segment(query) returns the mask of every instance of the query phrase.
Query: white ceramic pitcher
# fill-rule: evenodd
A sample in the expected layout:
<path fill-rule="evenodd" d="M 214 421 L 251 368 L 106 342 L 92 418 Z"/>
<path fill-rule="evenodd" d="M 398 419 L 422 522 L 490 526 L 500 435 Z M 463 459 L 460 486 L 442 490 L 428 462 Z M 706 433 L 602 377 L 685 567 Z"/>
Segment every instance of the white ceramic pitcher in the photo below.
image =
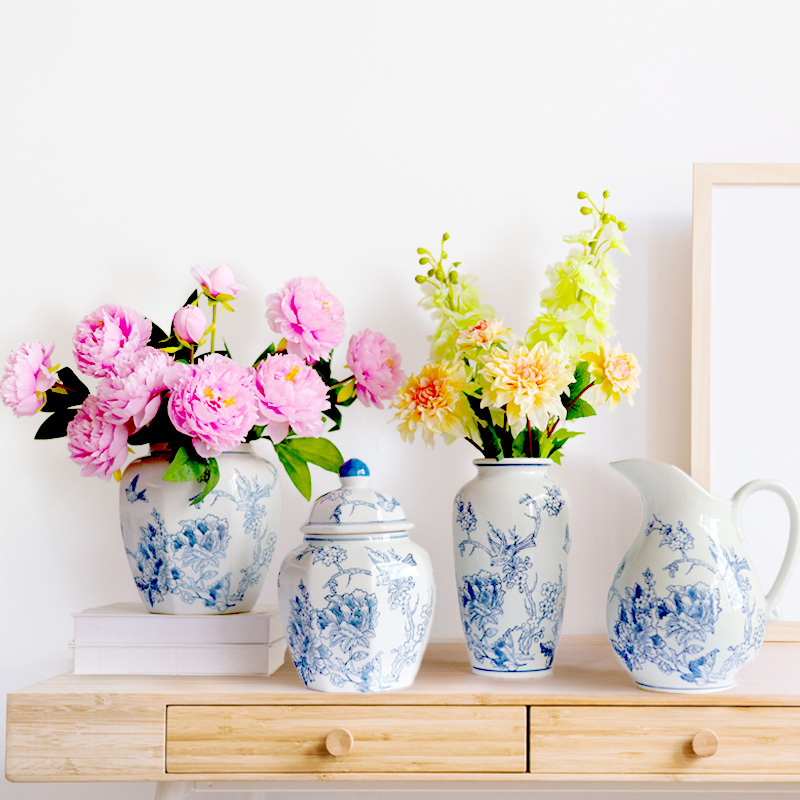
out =
<path fill-rule="evenodd" d="M 777 606 L 797 559 L 800 507 L 787 487 L 772 480 L 754 480 L 741 487 L 730 500 L 711 495 L 677 467 L 645 459 L 631 459 L 610 464 L 634 484 L 641 494 L 644 510 L 642 525 L 616 572 L 607 600 L 607 631 L 618 658 L 641 688 L 661 691 L 684 692 L 713 691 L 729 688 L 738 669 L 757 654 L 763 642 L 767 622 L 778 618 Z M 765 595 L 742 547 L 741 508 L 749 496 L 764 489 L 778 494 L 788 507 L 790 528 L 787 549 L 773 585 Z"/>

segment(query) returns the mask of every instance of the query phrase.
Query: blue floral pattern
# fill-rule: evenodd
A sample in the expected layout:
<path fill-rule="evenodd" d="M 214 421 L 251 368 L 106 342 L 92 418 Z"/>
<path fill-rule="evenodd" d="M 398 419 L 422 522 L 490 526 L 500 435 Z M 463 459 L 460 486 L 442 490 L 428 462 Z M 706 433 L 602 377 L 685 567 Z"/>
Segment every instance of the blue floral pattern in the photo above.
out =
<path fill-rule="evenodd" d="M 398 553 L 394 547 L 367 543 L 358 546 L 359 552 L 368 554 L 369 568 L 359 566 L 365 560 L 353 558 L 350 548 L 336 544 L 309 542 L 287 556 L 279 576 L 283 612 L 286 605 L 284 625 L 292 658 L 303 681 L 314 689 L 329 681 L 336 690 L 366 692 L 389 690 L 406 683 L 419 667 L 428 633 L 433 607 L 433 581 L 420 580 L 418 565 L 412 553 Z M 309 592 L 308 579 L 323 589 L 325 605 L 314 605 Z M 291 593 L 287 604 L 283 598 L 287 587 Z M 295 584 L 295 575 L 306 575 Z"/>
<path fill-rule="evenodd" d="M 766 619 L 763 611 L 757 611 L 750 580 L 745 573 L 750 570 L 747 561 L 735 554 L 732 548 L 723 548 L 711 534 L 705 535 L 703 551 L 697 550 L 698 538 L 682 522 L 668 523 L 653 515 L 644 531 L 644 537 L 659 536 L 658 548 L 666 548 L 676 556 L 660 569 L 669 581 L 661 581 L 651 567 L 645 567 L 639 580 L 625 579 L 627 573 L 625 559 L 620 565 L 609 593 L 609 633 L 612 645 L 619 658 L 633 674 L 653 664 L 664 675 L 677 680 L 688 688 L 701 688 L 729 684 L 731 675 L 757 652 L 764 638 Z M 722 649 L 716 632 L 724 602 L 740 611 L 744 621 L 741 639 Z"/>
<path fill-rule="evenodd" d="M 144 525 L 140 525 L 138 541 L 126 549 L 134 574 L 134 580 L 145 603 L 155 610 L 169 595 L 175 595 L 184 603 L 223 612 L 238 607 L 249 588 L 261 582 L 273 555 L 277 534 L 269 530 L 265 502 L 272 494 L 277 484 L 277 472 L 270 464 L 270 482 L 262 485 L 256 477 L 247 477 L 236 469 L 228 485 L 233 491 L 225 491 L 221 485 L 195 506 L 199 516 L 179 520 L 177 529 L 169 532 L 159 509 L 147 498 L 146 490 L 137 488 L 140 473 L 135 473 L 124 490 L 128 503 L 143 502 L 153 506 Z M 231 526 L 227 516 L 209 512 L 212 507 L 224 500 L 233 505 L 235 511 L 243 515 L 245 534 L 252 539 L 252 556 L 248 563 L 234 571 L 227 563 L 231 542 Z"/>
<path fill-rule="evenodd" d="M 566 555 L 569 549 L 569 537 L 564 500 L 558 485 L 547 482 L 542 493 L 536 496 L 526 493 L 518 499 L 525 524 L 504 529 L 481 517 L 472 503 L 459 494 L 454 501 L 454 524 L 464 538 L 457 542 L 457 557 L 481 567 L 470 574 L 462 575 L 458 589 L 462 622 L 473 666 L 477 669 L 492 672 L 544 671 L 551 667 L 560 636 L 566 588 L 564 574 Z M 558 536 L 558 550 L 563 553 L 562 562 L 552 565 L 551 570 L 537 558 L 536 551 L 545 518 L 550 519 L 548 534 Z"/>

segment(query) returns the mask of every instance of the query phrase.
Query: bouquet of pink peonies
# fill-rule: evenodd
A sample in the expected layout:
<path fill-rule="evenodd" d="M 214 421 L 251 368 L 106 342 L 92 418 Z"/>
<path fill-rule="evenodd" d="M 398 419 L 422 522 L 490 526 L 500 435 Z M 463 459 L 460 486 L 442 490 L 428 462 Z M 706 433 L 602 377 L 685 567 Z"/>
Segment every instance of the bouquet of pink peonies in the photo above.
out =
<path fill-rule="evenodd" d="M 351 336 L 347 356 L 350 375 L 341 380 L 332 376 L 331 355 L 344 338 L 345 325 L 342 304 L 315 278 L 296 278 L 266 298 L 268 324 L 282 339 L 269 345 L 248 368 L 233 360 L 226 347 L 216 349 L 216 333 L 223 310 L 233 311 L 232 302 L 245 287 L 237 283 L 229 266 L 223 265 L 209 273 L 197 266 L 191 271 L 201 286 L 174 315 L 169 334 L 133 310 L 115 304 L 102 305 L 79 322 L 73 337 L 73 353 L 78 371 L 98 379 L 94 395 L 70 368 L 51 364 L 54 347 L 28 341 L 10 353 L 0 387 L 3 402 L 18 416 L 48 414 L 35 436 L 38 440 L 66 436 L 70 455 L 85 476 L 119 477 L 132 445 L 153 444 L 170 451 L 171 463 L 164 480 L 196 480 L 206 485 L 194 500 L 200 501 L 218 481 L 216 455 L 259 438 L 269 438 L 289 477 L 307 499 L 312 495 L 309 462 L 335 472 L 344 460 L 336 447 L 321 434 L 341 427 L 341 408 L 359 399 L 366 405 L 383 408 L 383 401 L 390 401 L 404 377 L 397 348 L 381 334 L 366 330 Z M 199 304 L 203 298 L 211 312 L 210 321 Z"/>

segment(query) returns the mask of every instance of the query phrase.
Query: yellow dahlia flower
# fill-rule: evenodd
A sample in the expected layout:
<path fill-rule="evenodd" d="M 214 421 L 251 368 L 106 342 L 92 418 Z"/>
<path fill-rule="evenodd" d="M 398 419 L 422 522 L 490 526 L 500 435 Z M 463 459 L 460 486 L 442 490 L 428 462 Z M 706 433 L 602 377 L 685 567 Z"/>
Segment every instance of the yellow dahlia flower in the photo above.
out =
<path fill-rule="evenodd" d="M 457 349 L 458 353 L 466 353 L 472 350 L 481 349 L 488 350 L 495 344 L 505 341 L 511 329 L 503 327 L 503 320 L 496 318 L 484 319 L 465 330 L 460 331 L 456 340 Z"/>
<path fill-rule="evenodd" d="M 530 423 L 535 429 L 546 430 L 551 415 L 565 419 L 566 411 L 561 400 L 561 395 L 574 380 L 573 369 L 569 364 L 567 355 L 558 351 L 549 350 L 542 341 L 529 350 L 525 345 L 517 345 L 507 352 L 496 349 L 487 359 L 481 373 L 489 385 L 483 390 L 481 407 L 504 408 L 512 434 L 516 435 Z"/>
<path fill-rule="evenodd" d="M 462 362 L 430 362 L 423 366 L 418 376 L 412 375 L 402 384 L 392 403 L 399 410 L 396 416 L 400 421 L 398 428 L 404 440 L 413 441 L 415 433 L 420 428 L 424 442 L 432 448 L 435 434 L 441 434 L 448 443 L 459 437 L 470 436 L 476 428 L 468 401 L 462 393 L 470 384 Z"/>
<path fill-rule="evenodd" d="M 627 399 L 629 404 L 633 405 L 633 394 L 639 386 L 638 377 L 641 371 L 635 356 L 630 353 L 623 353 L 618 343 L 612 350 L 604 339 L 600 344 L 600 353 L 585 353 L 585 359 L 590 365 L 590 372 L 596 379 L 596 393 L 599 400 L 607 400 L 610 409 L 616 408 L 624 395 Z"/>

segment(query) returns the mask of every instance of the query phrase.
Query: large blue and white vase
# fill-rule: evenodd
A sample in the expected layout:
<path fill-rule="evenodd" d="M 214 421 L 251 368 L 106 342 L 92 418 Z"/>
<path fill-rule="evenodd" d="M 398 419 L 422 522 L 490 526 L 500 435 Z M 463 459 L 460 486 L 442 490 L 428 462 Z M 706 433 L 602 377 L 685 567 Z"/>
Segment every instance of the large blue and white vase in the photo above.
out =
<path fill-rule="evenodd" d="M 429 635 L 435 595 L 432 565 L 424 549 L 409 539 L 408 532 L 411 526 L 396 498 L 369 488 L 369 470 L 361 460 L 351 458 L 340 470 L 341 488 L 322 496 L 313 506 L 308 523 L 303 528 L 304 544 L 288 553 L 281 566 L 278 580 L 280 613 L 291 656 L 301 679 L 309 688 L 327 692 L 377 692 L 410 687 L 418 671 Z"/>
<path fill-rule="evenodd" d="M 631 459 L 610 465 L 634 483 L 643 497 L 643 521 L 615 574 L 607 599 L 607 631 L 618 660 L 641 689 L 666 692 L 697 693 L 717 691 L 732 687 L 737 671 L 760 651 L 768 622 L 779 617 L 777 605 L 798 555 L 798 502 L 784 485 L 761 479 L 744 484 L 731 499 L 712 496 L 677 467 L 644 459 Z M 775 492 L 784 500 L 789 511 L 790 531 L 785 557 L 771 589 L 765 595 L 742 546 L 741 509 L 746 499 L 759 489 Z"/>
<path fill-rule="evenodd" d="M 542 677 L 550 674 L 560 637 L 567 582 L 567 563 L 570 544 L 568 499 L 564 491 L 546 473 L 553 462 L 549 459 L 507 458 L 475 460 L 477 475 L 460 489 L 454 501 L 453 521 L 455 568 L 461 620 L 473 671 L 481 675 L 510 678 Z"/>
<path fill-rule="evenodd" d="M 131 463 L 125 471 L 120 484 L 120 520 L 124 544 L 137 589 L 144 605 L 151 612 L 173 614 L 222 614 L 251 611 L 259 596 L 275 549 L 280 513 L 280 497 L 277 472 L 273 465 L 252 452 L 248 444 L 217 456 L 220 475 L 216 487 L 195 506 L 190 502 L 203 488 L 195 481 L 172 482 L 162 480 L 170 461 L 168 452 L 159 451 Z"/>

